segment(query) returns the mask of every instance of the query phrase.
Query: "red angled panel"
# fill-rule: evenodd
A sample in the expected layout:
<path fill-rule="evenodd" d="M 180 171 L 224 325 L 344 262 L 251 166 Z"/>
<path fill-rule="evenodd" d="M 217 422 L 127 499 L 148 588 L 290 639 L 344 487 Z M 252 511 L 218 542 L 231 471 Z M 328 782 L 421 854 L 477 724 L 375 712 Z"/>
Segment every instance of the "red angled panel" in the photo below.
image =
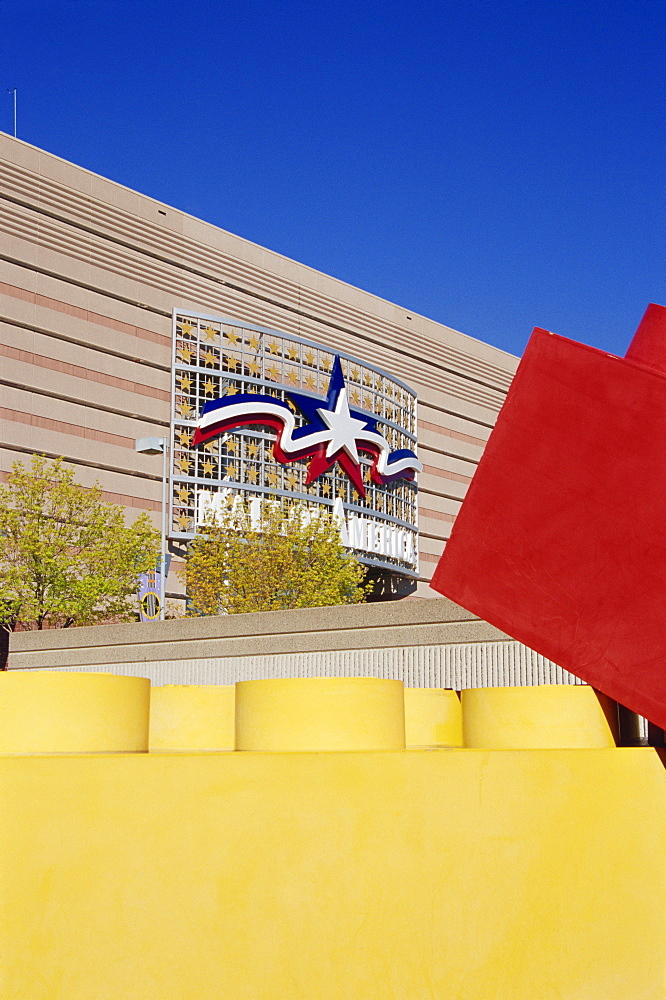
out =
<path fill-rule="evenodd" d="M 666 373 L 666 307 L 650 306 L 624 359 L 535 328 L 431 583 L 435 589 L 658 725 L 666 728 Z"/>

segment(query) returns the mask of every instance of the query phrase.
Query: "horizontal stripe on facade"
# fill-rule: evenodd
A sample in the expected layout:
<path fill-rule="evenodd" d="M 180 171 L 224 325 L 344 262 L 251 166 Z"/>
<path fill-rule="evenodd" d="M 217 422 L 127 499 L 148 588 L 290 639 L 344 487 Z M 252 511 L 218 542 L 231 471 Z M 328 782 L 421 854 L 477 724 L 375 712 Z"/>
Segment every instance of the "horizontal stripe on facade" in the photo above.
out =
<path fill-rule="evenodd" d="M 108 386 L 132 393 L 149 397 L 165 402 L 170 402 L 170 392 L 116 376 L 110 375 L 67 362 L 60 361 L 22 349 L 0 344 L 0 355 L 18 361 Z"/>
<path fill-rule="evenodd" d="M 49 329 L 11 317 L 0 315 L 0 324 L 19 330 L 23 330 L 49 338 L 57 342 L 66 343 L 85 350 L 95 352 L 106 357 L 117 358 L 135 365 L 140 365 L 150 369 L 170 374 L 172 365 L 161 364 L 158 362 L 121 351 L 89 341 L 70 336 L 59 330 Z"/>
<path fill-rule="evenodd" d="M 456 520 L 456 515 L 445 512 L 440 512 L 440 511 L 424 509 L 420 504 L 419 507 L 419 518 L 431 518 L 444 521 L 448 523 L 452 523 Z"/>
<path fill-rule="evenodd" d="M 42 449 L 38 452 L 33 449 L 9 442 L 0 441 L 0 457 L 3 450 L 7 452 L 13 452 L 30 457 L 37 453 L 49 459 L 61 459 L 68 464 L 112 473 L 130 478 L 161 483 L 162 475 L 154 475 L 112 465 L 90 461 L 76 456 L 64 455 L 60 452 L 53 452 Z M 157 509 L 161 509 L 161 504 L 157 501 L 147 500 L 147 504 L 157 503 Z"/>
<path fill-rule="evenodd" d="M 442 478 L 448 479 L 452 481 L 459 482 L 466 484 L 470 483 L 472 477 L 466 476 L 447 470 L 440 469 L 429 465 L 423 465 L 423 474 L 433 475 Z"/>
<path fill-rule="evenodd" d="M 439 424 L 435 424 L 431 422 L 419 419 L 418 424 L 419 428 L 472 444 L 477 445 L 485 448 L 486 440 L 467 434 L 453 430 Z"/>
<path fill-rule="evenodd" d="M 102 490 L 101 496 L 105 502 L 117 505 L 152 511 L 161 511 L 161 502 L 157 501 L 152 501 L 123 494 Z M 0 470 L 0 482 L 7 483 L 9 476 L 8 472 Z"/>
<path fill-rule="evenodd" d="M 168 347 L 171 345 L 171 336 L 161 334 L 117 320 L 107 316 L 69 304 L 61 300 L 46 296 L 0 281 L 0 294 L 4 294 L 56 311 L 132 336 Z"/>
<path fill-rule="evenodd" d="M 91 429 L 87 427 L 29 413 L 20 412 L 4 407 L 0 407 L 0 418 L 55 432 L 67 434 L 116 446 L 134 449 L 136 439 L 104 431 Z"/>
<path fill-rule="evenodd" d="M 136 420 L 154 426 L 169 428 L 169 420 L 162 420 L 154 416 L 145 414 L 139 414 L 123 409 L 104 405 L 92 400 L 69 396 L 65 394 L 49 391 L 40 387 L 27 385 L 0 378 L 0 384 L 18 391 L 38 395 L 49 399 L 53 399 L 90 409 L 103 413 L 108 413 Z"/>

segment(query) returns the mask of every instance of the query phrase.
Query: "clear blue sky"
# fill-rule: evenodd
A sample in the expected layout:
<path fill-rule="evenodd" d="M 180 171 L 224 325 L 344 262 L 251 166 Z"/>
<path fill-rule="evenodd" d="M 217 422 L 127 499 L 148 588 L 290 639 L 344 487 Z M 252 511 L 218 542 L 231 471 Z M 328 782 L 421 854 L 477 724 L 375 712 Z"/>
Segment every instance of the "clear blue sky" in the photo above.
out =
<path fill-rule="evenodd" d="M 622 354 L 649 300 L 666 304 L 664 154 L 666 147 L 666 10 L 662 2 L 621 2 L 448 2 L 340 0 L 215 2 L 198 0 L 0 0 L 0 129 L 12 131 L 12 103 L 6 87 L 18 87 L 18 137 L 194 215 L 514 353 L 520 353 L 534 325 Z"/>

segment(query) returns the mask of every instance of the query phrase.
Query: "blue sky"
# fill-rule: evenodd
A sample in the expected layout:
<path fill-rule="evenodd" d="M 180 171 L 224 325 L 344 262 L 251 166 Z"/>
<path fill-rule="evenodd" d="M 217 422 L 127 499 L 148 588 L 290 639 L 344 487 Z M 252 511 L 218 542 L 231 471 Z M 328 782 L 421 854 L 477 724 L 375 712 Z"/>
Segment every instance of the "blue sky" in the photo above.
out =
<path fill-rule="evenodd" d="M 12 100 L 5 88 L 17 86 L 19 138 L 288 256 L 517 354 L 535 325 L 622 354 L 649 300 L 666 304 L 664 155 L 666 146 L 666 14 L 662 2 L 405 2 L 253 0 L 238 2 L 187 0 L 0 0 L 0 129 L 12 132 Z"/>

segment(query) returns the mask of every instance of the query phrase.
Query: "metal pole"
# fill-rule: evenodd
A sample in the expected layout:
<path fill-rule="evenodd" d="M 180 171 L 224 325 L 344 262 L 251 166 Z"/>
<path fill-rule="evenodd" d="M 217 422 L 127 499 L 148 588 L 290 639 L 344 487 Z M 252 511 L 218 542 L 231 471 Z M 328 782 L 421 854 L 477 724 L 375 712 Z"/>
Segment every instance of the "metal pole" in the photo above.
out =
<path fill-rule="evenodd" d="M 163 447 L 162 500 L 161 539 L 160 605 L 160 620 L 165 621 L 166 566 L 167 567 L 166 555 L 167 513 L 167 472 L 168 446 L 169 448 L 168 438 L 162 438 Z"/>

